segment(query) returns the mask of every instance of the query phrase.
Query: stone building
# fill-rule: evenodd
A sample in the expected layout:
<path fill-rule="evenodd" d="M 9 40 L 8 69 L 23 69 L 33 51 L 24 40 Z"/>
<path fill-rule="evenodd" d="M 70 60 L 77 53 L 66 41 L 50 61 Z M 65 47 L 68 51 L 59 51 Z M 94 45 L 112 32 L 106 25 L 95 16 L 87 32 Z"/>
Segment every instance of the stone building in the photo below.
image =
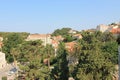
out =
<path fill-rule="evenodd" d="M 105 32 L 109 32 L 110 29 L 111 31 L 112 27 L 106 25 L 100 24 L 102 25 L 98 25 L 96 29 L 98 31 Z"/>
<path fill-rule="evenodd" d="M 31 34 L 27 37 L 26 41 L 30 41 L 41 40 L 42 41 L 44 46 L 46 46 L 48 44 L 52 44 L 52 42 L 51 35 L 49 34 Z"/>
<path fill-rule="evenodd" d="M 3 37 L 0 36 L 0 50 L 2 48 L 3 44 Z"/>
<path fill-rule="evenodd" d="M 6 60 L 5 59 L 5 53 L 0 52 L 0 69 L 6 66 L 7 64 Z"/>

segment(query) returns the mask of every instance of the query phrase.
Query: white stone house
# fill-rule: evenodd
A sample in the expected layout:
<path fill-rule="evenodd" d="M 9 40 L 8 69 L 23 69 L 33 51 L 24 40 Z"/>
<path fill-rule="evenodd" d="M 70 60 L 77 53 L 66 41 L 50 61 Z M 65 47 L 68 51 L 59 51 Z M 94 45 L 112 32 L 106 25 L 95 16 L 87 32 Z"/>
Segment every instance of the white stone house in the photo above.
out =
<path fill-rule="evenodd" d="M 31 34 L 27 37 L 26 41 L 30 41 L 41 40 L 42 41 L 44 46 L 46 46 L 48 44 L 52 44 L 52 42 L 51 35 L 49 34 Z"/>
<path fill-rule="evenodd" d="M 6 60 L 5 59 L 5 53 L 0 52 L 0 69 L 6 66 L 7 64 Z"/>
<path fill-rule="evenodd" d="M 105 25 L 101 24 L 102 25 L 98 25 L 96 29 L 98 31 L 105 32 L 109 31 L 110 27 L 110 26 Z"/>

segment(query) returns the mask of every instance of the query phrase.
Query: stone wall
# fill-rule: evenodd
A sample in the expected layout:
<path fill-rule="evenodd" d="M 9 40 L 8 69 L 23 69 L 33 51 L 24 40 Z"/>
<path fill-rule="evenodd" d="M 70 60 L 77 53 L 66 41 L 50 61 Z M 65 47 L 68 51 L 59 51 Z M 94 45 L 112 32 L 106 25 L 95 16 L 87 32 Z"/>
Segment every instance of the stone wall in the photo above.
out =
<path fill-rule="evenodd" d="M 1 52 L 0 53 L 0 69 L 6 66 L 7 62 L 6 64 L 5 55 L 5 54 Z"/>

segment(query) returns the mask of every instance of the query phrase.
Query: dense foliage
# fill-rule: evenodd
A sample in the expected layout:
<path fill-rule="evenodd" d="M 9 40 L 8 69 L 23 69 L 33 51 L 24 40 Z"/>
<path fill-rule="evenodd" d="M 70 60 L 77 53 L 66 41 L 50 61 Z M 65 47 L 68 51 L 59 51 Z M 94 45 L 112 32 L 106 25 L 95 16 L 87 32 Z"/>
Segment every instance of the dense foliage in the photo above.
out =
<path fill-rule="evenodd" d="M 80 45 L 81 45 L 81 49 L 79 53 L 78 52 L 79 56 L 79 63 L 76 67 L 75 65 L 75 68 L 73 72 L 73 75 L 76 80 L 112 80 L 112 77 L 114 73 L 114 67 L 115 69 L 114 65 L 117 64 L 118 64 L 118 50 L 117 52 L 118 45 L 115 39 L 111 33 L 107 33 L 95 32 L 96 33 L 83 32 L 82 35 L 83 35 L 83 39 L 79 41 Z"/>
<path fill-rule="evenodd" d="M 68 35 L 70 30 L 72 29 L 70 28 L 61 28 L 63 29 L 58 29 L 53 32 L 52 35 L 52 36 L 56 36 L 60 35 L 65 36 L 63 35 Z"/>
<path fill-rule="evenodd" d="M 59 46 L 59 47 L 56 58 L 57 58 L 57 60 L 55 64 L 54 65 L 54 69 L 52 71 L 53 80 L 68 80 L 69 72 L 68 66 L 67 55 L 66 51 L 64 47 L 64 45 L 62 42 Z"/>
<path fill-rule="evenodd" d="M 58 29 L 53 32 L 52 35 L 53 36 L 57 36 L 61 35 L 64 39 L 64 42 L 69 42 L 74 41 L 74 38 L 71 36 L 73 35 L 68 32 L 73 29 L 69 28 L 61 28 L 63 29 Z"/>
<path fill-rule="evenodd" d="M 8 34 L 4 39 L 3 43 L 4 45 L 2 49 L 3 52 L 6 53 L 6 58 L 8 62 L 13 62 L 14 60 L 13 61 L 13 56 L 11 52 L 12 48 L 16 48 L 18 44 L 21 44 L 23 40 L 23 39 L 20 34 L 14 33 L 10 33 L 12 34 Z"/>
<path fill-rule="evenodd" d="M 89 32 L 85 31 L 81 32 L 83 38 L 78 40 L 74 40 L 71 36 L 73 35 L 69 33 L 70 28 L 64 28 L 60 30 L 59 29 L 54 32 L 53 35 L 54 36 L 61 35 L 66 39 L 62 42 L 60 42 L 57 52 L 56 51 L 57 55 L 55 57 L 55 52 L 53 47 L 50 45 L 43 46 L 41 40 L 31 41 L 25 41 L 25 37 L 26 38 L 28 34 L 24 33 L 21 34 L 17 33 L 11 33 L 4 36 L 4 42 L 3 40 L 4 45 L 2 48 L 2 50 L 5 54 L 6 52 L 6 58 L 8 62 L 11 62 L 16 61 L 20 64 L 18 65 L 20 69 L 19 76 L 18 78 L 20 79 L 23 77 L 27 80 L 68 80 L 69 77 L 73 77 L 76 80 L 111 80 L 115 70 L 114 66 L 117 64 L 118 64 L 118 53 L 117 48 L 118 50 L 118 45 L 120 38 L 119 36 L 117 40 L 111 33 L 102 33 L 98 31 L 96 32 Z M 74 49 L 73 53 L 68 53 L 70 52 L 66 51 L 64 43 L 68 42 L 72 42 L 70 41 L 75 41 L 78 43 L 77 44 Z M 75 58 L 74 63 L 78 63 L 76 64 L 72 64 L 69 62 L 71 59 L 71 62 L 73 58 L 74 60 Z M 0 33 L 2 36 L 3 34 L 2 32 L 2 34 Z M 69 56 L 69 61 L 68 59 Z"/>

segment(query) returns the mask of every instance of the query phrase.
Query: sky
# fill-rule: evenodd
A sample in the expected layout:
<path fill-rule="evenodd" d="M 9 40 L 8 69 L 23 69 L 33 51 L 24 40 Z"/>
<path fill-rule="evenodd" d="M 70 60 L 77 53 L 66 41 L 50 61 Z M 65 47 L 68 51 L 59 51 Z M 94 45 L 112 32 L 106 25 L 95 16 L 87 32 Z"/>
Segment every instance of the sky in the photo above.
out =
<path fill-rule="evenodd" d="M 109 24 L 113 22 L 120 22 L 120 0 L 0 0 L 0 32 L 24 32 L 35 33 L 39 33 L 43 34 L 52 33 L 54 30 L 63 28 L 64 27 L 68 27 L 78 31 L 83 30 L 94 28 L 96 28 L 97 25 L 102 24 Z"/>

